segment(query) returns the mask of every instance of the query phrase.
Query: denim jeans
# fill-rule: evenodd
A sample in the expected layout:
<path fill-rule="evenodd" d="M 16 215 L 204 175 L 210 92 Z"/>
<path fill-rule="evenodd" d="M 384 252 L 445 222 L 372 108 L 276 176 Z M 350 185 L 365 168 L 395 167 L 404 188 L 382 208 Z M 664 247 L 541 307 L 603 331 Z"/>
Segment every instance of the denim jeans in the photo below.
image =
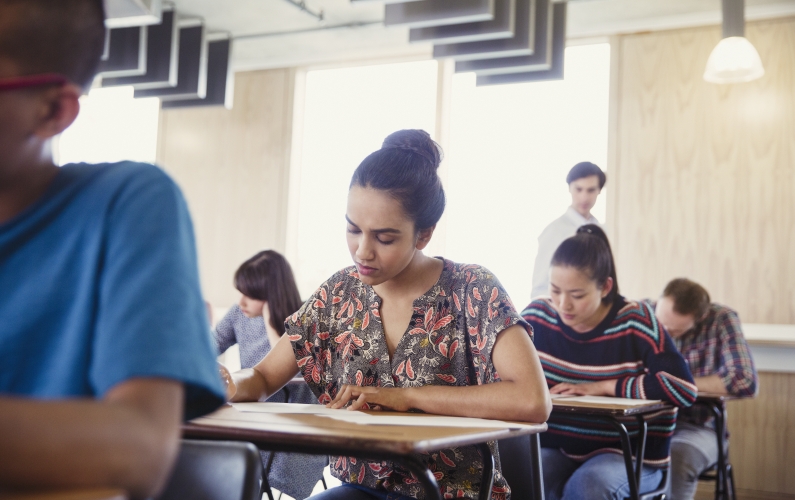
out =
<path fill-rule="evenodd" d="M 670 491 L 672 500 L 693 500 L 699 475 L 718 461 L 718 450 L 716 432 L 711 428 L 692 424 L 685 422 L 677 422 L 671 445 L 671 484 Z"/>
<path fill-rule="evenodd" d="M 359 485 L 355 485 L 347 483 L 342 483 L 342 485 L 332 488 L 312 497 L 307 500 L 414 500 L 413 498 L 394 493 L 381 490 L 376 490 Z"/>
<path fill-rule="evenodd" d="M 623 455 L 614 453 L 603 453 L 595 456 L 582 463 L 572 460 L 556 449 L 542 448 L 541 452 L 546 500 L 622 500 L 629 495 L 629 485 Z M 640 491 L 649 491 L 659 486 L 663 476 L 662 470 L 644 466 L 642 472 Z"/>

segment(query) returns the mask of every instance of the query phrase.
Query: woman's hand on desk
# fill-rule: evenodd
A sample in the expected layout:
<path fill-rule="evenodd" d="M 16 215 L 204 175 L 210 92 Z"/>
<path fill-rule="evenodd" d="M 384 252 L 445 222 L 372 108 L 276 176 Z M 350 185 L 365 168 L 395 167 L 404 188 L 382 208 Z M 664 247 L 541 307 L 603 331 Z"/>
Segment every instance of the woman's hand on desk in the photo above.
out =
<path fill-rule="evenodd" d="M 237 387 L 231 374 L 228 369 L 223 365 L 219 363 L 218 365 L 221 378 L 226 388 L 226 400 L 230 402 L 235 395 L 237 391 Z"/>
<path fill-rule="evenodd" d="M 347 409 L 352 411 L 363 409 L 366 403 L 372 410 L 374 406 L 395 411 L 407 411 L 411 408 L 406 396 L 409 389 L 376 387 L 368 386 L 343 385 L 334 400 L 325 406 L 336 409 L 343 408 L 349 401 L 353 401 Z"/>
<path fill-rule="evenodd" d="M 550 394 L 575 395 L 606 396 L 615 396 L 616 379 L 610 379 L 597 382 L 576 384 L 566 383 L 560 383 L 549 389 Z"/>

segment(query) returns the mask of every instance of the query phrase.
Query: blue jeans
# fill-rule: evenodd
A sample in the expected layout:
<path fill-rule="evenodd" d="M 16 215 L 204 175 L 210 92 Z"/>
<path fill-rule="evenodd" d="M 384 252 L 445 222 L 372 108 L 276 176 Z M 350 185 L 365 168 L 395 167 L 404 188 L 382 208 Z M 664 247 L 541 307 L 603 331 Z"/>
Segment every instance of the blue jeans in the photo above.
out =
<path fill-rule="evenodd" d="M 604 453 L 595 456 L 582 463 L 572 460 L 556 449 L 542 448 L 541 452 L 546 500 L 622 500 L 629 495 L 629 484 L 622 454 Z M 663 476 L 662 470 L 644 466 L 642 472 L 640 492 L 649 491 L 659 486 Z"/>
<path fill-rule="evenodd" d="M 387 492 L 383 490 L 376 490 L 359 485 L 355 485 L 347 483 L 343 483 L 339 486 L 335 487 L 313 496 L 309 500 L 414 500 L 413 498 L 405 496 L 392 492 Z"/>

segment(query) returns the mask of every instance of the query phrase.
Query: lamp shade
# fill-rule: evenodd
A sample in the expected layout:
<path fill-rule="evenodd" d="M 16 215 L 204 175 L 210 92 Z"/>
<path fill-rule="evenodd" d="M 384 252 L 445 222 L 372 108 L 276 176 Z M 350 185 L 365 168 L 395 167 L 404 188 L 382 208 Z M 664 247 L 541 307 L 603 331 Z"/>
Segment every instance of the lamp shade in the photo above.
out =
<path fill-rule="evenodd" d="M 713 50 L 709 57 L 703 77 L 706 81 L 719 84 L 748 82 L 764 76 L 764 69 L 759 54 L 752 44 L 743 36 L 732 36 L 723 38 Z"/>

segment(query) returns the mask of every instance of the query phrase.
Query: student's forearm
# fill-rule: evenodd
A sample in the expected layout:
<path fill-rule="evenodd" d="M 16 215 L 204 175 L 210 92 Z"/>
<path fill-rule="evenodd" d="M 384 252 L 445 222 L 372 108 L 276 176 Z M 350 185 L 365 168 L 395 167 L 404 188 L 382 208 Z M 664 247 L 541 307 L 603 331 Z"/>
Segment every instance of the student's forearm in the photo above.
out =
<path fill-rule="evenodd" d="M 693 377 L 699 392 L 703 392 L 717 394 L 729 394 L 723 382 L 719 376 L 715 374 L 702 377 Z"/>
<path fill-rule="evenodd" d="M 256 370 L 249 368 L 235 372 L 231 375 L 236 387 L 235 394 L 230 398 L 230 402 L 258 401 L 261 397 L 269 397 L 274 391 L 269 391 L 265 380 Z"/>
<path fill-rule="evenodd" d="M 132 498 L 145 498 L 156 494 L 164 485 L 178 451 L 183 392 L 181 384 L 151 398 L 107 398 L 103 400 L 78 399 L 47 402 L 18 398 L 0 398 L 0 441 L 3 449 L 0 464 L 0 491 L 7 489 L 97 487 L 123 488 Z M 171 407 L 164 413 L 161 402 Z"/>
<path fill-rule="evenodd" d="M 256 401 L 263 397 L 269 397 L 279 390 L 298 373 L 298 367 L 289 338 L 283 336 L 272 348 L 270 352 L 252 369 L 246 369 L 230 374 L 235 384 L 235 394 L 229 399 L 233 402 L 250 401 Z"/>
<path fill-rule="evenodd" d="M 403 389 L 409 407 L 419 409 L 428 413 L 459 416 L 534 422 L 545 422 L 551 410 L 551 401 L 545 387 L 535 391 L 529 390 L 524 386 L 508 381 L 496 383 L 474 386 L 455 387 L 447 386 L 431 386 Z"/>

